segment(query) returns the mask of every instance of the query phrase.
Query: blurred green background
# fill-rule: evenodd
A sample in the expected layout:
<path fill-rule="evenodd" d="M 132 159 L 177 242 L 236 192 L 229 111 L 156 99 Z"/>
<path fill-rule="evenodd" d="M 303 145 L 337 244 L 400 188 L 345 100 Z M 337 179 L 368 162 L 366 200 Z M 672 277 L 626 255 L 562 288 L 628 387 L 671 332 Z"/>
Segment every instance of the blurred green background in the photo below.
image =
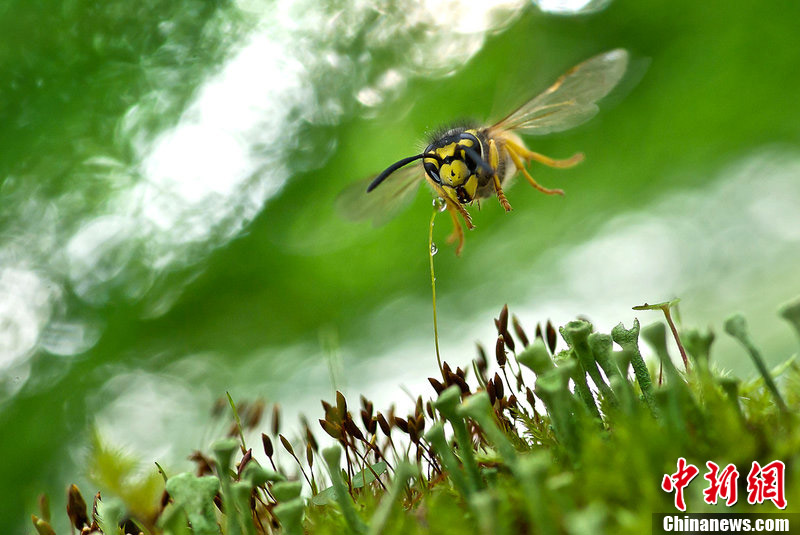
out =
<path fill-rule="evenodd" d="M 61 510 L 66 483 L 77 481 L 92 495 L 82 469 L 92 429 L 142 458 L 145 471 L 156 460 L 176 470 L 192 448 L 205 448 L 223 429 L 208 416 L 214 400 L 228 391 L 237 399 L 260 397 L 283 405 L 288 426 L 300 410 L 318 418 L 318 400 L 341 388 L 351 397 L 364 392 L 380 406 L 406 398 L 401 386 L 429 393 L 425 378 L 435 373 L 427 248 L 431 195 L 423 190 L 409 209 L 384 227 L 347 223 L 334 209 L 336 195 L 347 186 L 418 150 L 426 131 L 458 118 L 497 119 L 545 87 L 570 66 L 607 49 L 627 47 L 634 61 L 623 87 L 603 102 L 598 117 L 574 130 L 527 142 L 533 149 L 560 159 L 582 150 L 587 161 L 572 170 L 532 169 L 542 185 L 565 188 L 566 198 L 545 197 L 523 183 L 506 191 L 515 210 L 507 215 L 493 200 L 472 211 L 477 228 L 468 234 L 462 258 L 444 244 L 451 222 L 442 215 L 435 230 L 440 342 L 444 358 L 461 366 L 474 355 L 474 341 L 493 344 L 491 319 L 506 302 L 532 332 L 537 321 L 565 322 L 581 314 L 603 329 L 634 319 L 633 305 L 680 297 L 683 322 L 718 329 L 728 313 L 743 311 L 772 364 L 795 352 L 797 342 L 773 311 L 800 291 L 800 131 L 798 3 L 617 1 L 609 3 L 496 1 L 170 1 L 6 0 L 0 7 L 0 423 L 0 523 L 3 533 L 31 533 L 28 519 L 40 491 L 50 493 L 54 510 Z M 722 339 L 717 364 L 749 376 L 753 373 L 741 351 Z M 639 313 L 644 323 L 658 319 L 653 313 Z"/>

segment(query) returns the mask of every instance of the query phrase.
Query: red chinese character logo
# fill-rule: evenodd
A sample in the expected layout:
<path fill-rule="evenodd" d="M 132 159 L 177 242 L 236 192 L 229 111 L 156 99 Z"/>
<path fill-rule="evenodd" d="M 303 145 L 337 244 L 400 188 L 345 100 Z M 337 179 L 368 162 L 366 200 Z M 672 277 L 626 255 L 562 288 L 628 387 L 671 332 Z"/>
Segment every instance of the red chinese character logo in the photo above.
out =
<path fill-rule="evenodd" d="M 676 473 L 672 474 L 665 474 L 662 480 L 661 487 L 665 492 L 670 492 L 675 491 L 675 507 L 681 511 L 685 511 L 686 507 L 683 492 L 684 489 L 699 472 L 699 470 L 695 465 L 687 464 L 685 458 L 682 457 L 678 459 Z"/>
<path fill-rule="evenodd" d="M 783 462 L 776 460 L 762 467 L 754 460 L 751 469 L 747 477 L 748 487 L 748 504 L 762 503 L 766 500 L 771 500 L 779 509 L 784 509 L 787 505 L 784 493 L 784 476 L 785 466 Z"/>
<path fill-rule="evenodd" d="M 704 490 L 704 501 L 708 504 L 716 504 L 719 497 L 725 499 L 727 507 L 735 504 L 738 498 L 737 491 L 737 481 L 739 476 L 738 472 L 733 464 L 729 464 L 719 474 L 719 466 L 711 461 L 707 461 L 708 472 L 704 475 L 704 479 L 708 480 L 709 484 L 708 488 Z"/>

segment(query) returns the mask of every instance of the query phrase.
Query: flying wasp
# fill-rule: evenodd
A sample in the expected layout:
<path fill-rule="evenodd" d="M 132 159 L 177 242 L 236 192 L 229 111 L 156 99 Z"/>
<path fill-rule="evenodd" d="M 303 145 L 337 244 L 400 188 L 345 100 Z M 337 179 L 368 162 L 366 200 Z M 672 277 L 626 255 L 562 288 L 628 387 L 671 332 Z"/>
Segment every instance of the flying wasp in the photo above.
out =
<path fill-rule="evenodd" d="M 543 187 L 528 172 L 525 165 L 533 161 L 555 168 L 570 168 L 583 160 L 583 153 L 578 153 L 567 159 L 554 159 L 528 149 L 518 134 L 541 135 L 566 130 L 587 121 L 599 111 L 596 102 L 605 96 L 617 85 L 628 67 L 628 53 L 623 49 L 615 49 L 593 57 L 571 68 L 546 90 L 491 126 L 483 126 L 467 123 L 441 130 L 434 134 L 424 152 L 401 159 L 367 182 L 360 182 L 345 190 L 339 200 L 339 207 L 350 220 L 372 219 L 379 222 L 393 215 L 413 198 L 421 178 L 428 182 L 435 195 L 442 200 L 453 221 L 454 229 L 448 243 L 457 241 L 456 254 L 460 254 L 464 241 L 464 233 L 459 220 L 460 216 L 468 229 L 474 229 L 474 225 L 466 206 L 478 200 L 496 195 L 502 207 L 508 212 L 512 209 L 502 187 L 518 172 L 536 189 L 547 195 L 563 195 L 563 190 Z M 408 166 L 421 159 L 422 165 Z"/>

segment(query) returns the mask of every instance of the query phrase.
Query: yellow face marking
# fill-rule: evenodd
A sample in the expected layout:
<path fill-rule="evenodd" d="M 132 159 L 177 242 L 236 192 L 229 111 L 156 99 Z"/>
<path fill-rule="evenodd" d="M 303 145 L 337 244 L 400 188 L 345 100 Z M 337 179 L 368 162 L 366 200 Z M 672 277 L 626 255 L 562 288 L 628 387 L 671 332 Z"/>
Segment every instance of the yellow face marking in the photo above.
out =
<path fill-rule="evenodd" d="M 439 170 L 441 181 L 445 184 L 455 187 L 462 185 L 467 180 L 471 174 L 463 160 L 453 160 L 451 163 L 442 165 Z"/>
<path fill-rule="evenodd" d="M 477 175 L 473 174 L 465 183 L 464 188 L 469 196 L 470 199 L 474 199 L 478 184 L 478 180 Z"/>
<path fill-rule="evenodd" d="M 435 148 L 435 153 L 440 157 L 438 158 L 444 159 L 448 157 L 454 157 L 457 144 L 455 143 L 451 143 L 447 145 L 436 149 Z"/>

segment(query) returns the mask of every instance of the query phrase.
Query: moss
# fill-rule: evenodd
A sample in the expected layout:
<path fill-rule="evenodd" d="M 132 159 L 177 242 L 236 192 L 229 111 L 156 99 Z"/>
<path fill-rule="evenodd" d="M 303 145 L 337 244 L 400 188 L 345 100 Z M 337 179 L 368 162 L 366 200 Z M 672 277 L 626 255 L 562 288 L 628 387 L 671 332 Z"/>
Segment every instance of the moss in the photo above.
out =
<path fill-rule="evenodd" d="M 131 481 L 113 502 L 116 522 L 127 532 L 178 534 L 333 533 L 377 534 L 470 533 L 641 533 L 650 529 L 652 512 L 675 511 L 673 494 L 661 490 L 662 477 L 674 473 L 680 456 L 699 468 L 699 474 L 686 489 L 687 512 L 779 512 L 772 502 L 749 506 L 744 490 L 733 507 L 704 503 L 706 461 L 737 466 L 742 490 L 753 461 L 764 464 L 776 459 L 786 463 L 786 512 L 799 510 L 800 482 L 794 475 L 800 449 L 800 427 L 798 423 L 800 368 L 793 359 L 771 372 L 748 337 L 743 344 L 754 360 L 758 374 L 748 381 L 725 376 L 714 365 L 725 360 L 713 352 L 713 333 L 669 328 L 678 341 L 684 337 L 692 365 L 675 366 L 665 348 L 666 325 L 649 326 L 641 331 L 667 372 L 665 382 L 654 379 L 641 357 L 638 323 L 629 332 L 620 325 L 610 334 L 596 333 L 588 322 L 572 322 L 560 330 L 569 349 L 554 356 L 554 341 L 543 341 L 540 327 L 532 343 L 515 320 L 516 347 L 507 328 L 507 309 L 496 324 L 503 343 L 498 345 L 499 372 L 491 375 L 482 349 L 476 362 L 463 368 L 442 363 L 441 378 L 430 378 L 436 400 L 421 393 L 412 412 L 401 418 L 394 407 L 375 413 L 373 403 L 363 397 L 357 413 L 338 392 L 334 404 L 323 401 L 324 415 L 319 424 L 336 444 L 321 451 L 312 430 L 304 420 L 304 437 L 293 443 L 273 430 L 300 469 L 304 479 L 284 482 L 298 467 L 284 466 L 261 467 L 243 441 L 243 428 L 257 428 L 264 403 L 230 402 L 235 419 L 228 438 L 220 440 L 210 457 L 196 451 L 197 475 L 181 474 L 170 476 L 158 507 L 140 496 L 153 496 L 153 479 L 141 483 L 146 489 L 131 488 Z M 87 524 L 99 534 L 109 521 L 96 513 L 111 510 L 96 496 L 93 511 L 76 511 L 84 501 L 73 485 L 70 518 L 79 530 Z M 132 460 L 112 455 L 98 443 L 93 463 L 120 480 Z M 38 533 L 51 533 L 44 505 L 40 518 L 33 516 Z M 725 329 L 742 342 L 743 319 Z M 272 439 L 263 434 L 265 455 L 273 461 Z M 299 495 L 301 486 L 316 497 L 308 500 Z M 612 339 L 623 349 L 613 350 Z"/>

